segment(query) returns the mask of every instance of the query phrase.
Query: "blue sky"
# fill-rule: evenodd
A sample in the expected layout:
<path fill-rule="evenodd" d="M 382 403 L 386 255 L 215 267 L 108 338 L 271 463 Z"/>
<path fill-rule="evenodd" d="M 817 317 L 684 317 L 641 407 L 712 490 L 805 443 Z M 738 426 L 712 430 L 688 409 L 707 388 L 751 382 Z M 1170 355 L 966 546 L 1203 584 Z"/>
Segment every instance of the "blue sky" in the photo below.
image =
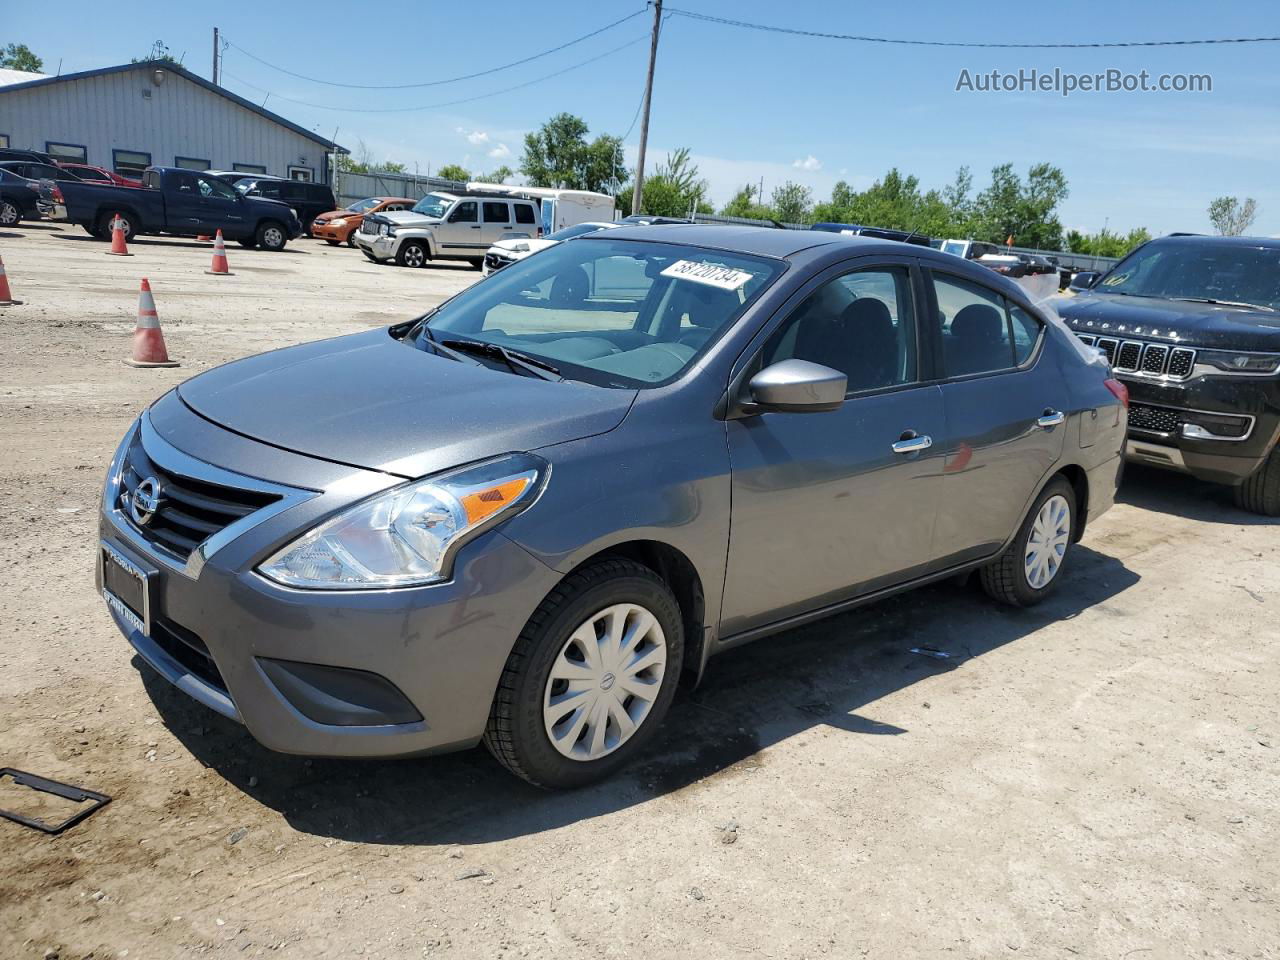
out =
<path fill-rule="evenodd" d="M 659 159 L 671 148 L 690 146 L 718 205 L 743 183 L 764 181 L 766 194 L 787 178 L 803 182 L 822 200 L 839 178 L 863 188 L 892 166 L 917 175 L 925 187 L 945 185 L 960 164 L 970 165 L 979 189 L 996 163 L 1052 162 L 1066 171 L 1072 194 L 1060 209 L 1064 226 L 1083 229 L 1207 230 L 1207 202 L 1221 193 L 1255 197 L 1260 210 L 1253 232 L 1280 235 L 1280 43 L 1111 50 L 963 50 L 879 45 L 762 33 L 675 16 L 666 21 L 660 49 L 650 137 L 650 157 Z M 79 2 L 63 4 L 55 31 L 37 3 L 6 9 L 5 41 L 27 42 L 45 61 L 46 72 L 70 72 L 128 61 L 160 38 L 195 72 L 209 75 L 214 25 L 242 49 L 294 72 L 347 83 L 418 83 L 475 72 L 545 50 L 641 8 L 642 0 L 513 2 L 492 0 L 480 7 L 437 3 L 337 4 L 229 6 L 141 2 L 126 16 L 73 16 Z M 624 133 L 632 124 L 643 88 L 649 17 L 642 15 L 573 47 L 515 69 L 468 81 L 410 90 L 356 91 L 299 80 L 254 61 L 233 46 L 223 58 L 225 86 L 305 126 L 423 170 L 456 161 L 476 171 L 518 162 L 523 135 L 560 110 L 582 115 L 594 132 Z M 854 4 L 797 0 L 668 0 L 669 5 L 721 16 L 813 30 L 925 39 L 1006 42 L 1101 41 L 1280 35 L 1280 7 L 1273 2 L 1123 4 L 1093 1 L 991 8 L 948 2 Z M 958 75 L 1025 69 L 1088 73 L 1107 70 L 1210 74 L 1214 89 L 1207 93 L 956 93 Z M 514 92 L 454 106 L 435 105 L 489 93 L 572 66 L 633 40 L 637 41 L 594 63 Z M 639 123 L 625 141 L 634 161 Z M 412 112 L 369 111 L 432 106 Z"/>

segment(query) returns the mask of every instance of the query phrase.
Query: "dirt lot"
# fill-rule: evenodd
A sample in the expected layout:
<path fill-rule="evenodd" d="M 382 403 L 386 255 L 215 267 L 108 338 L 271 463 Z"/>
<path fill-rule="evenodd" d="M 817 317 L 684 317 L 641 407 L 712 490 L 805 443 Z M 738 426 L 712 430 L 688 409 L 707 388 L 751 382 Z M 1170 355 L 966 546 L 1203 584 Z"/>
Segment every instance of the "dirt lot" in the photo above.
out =
<path fill-rule="evenodd" d="M 246 353 L 405 319 L 477 278 L 475 271 L 450 267 L 414 271 L 371 265 L 353 251 L 304 240 L 275 255 L 231 247 L 232 278 L 206 277 L 209 248 L 175 241 L 137 241 L 132 259 L 113 258 L 81 232 L 36 225 L 0 234 L 0 251 L 21 307 L 1 308 L 0 499 L 0 762 L 113 794 L 112 804 L 56 839 L 0 819 L 0 957 L 345 957 L 1092 957 L 1280 957 L 1280 718 L 1280 539 L 1277 524 L 1239 513 L 1219 491 L 1177 476 L 1131 470 L 1119 505 L 1090 530 L 1056 599 L 1034 612 L 995 609 L 971 586 L 948 583 L 724 655 L 699 690 L 681 695 L 660 743 L 632 774 L 600 787 L 562 796 L 533 791 L 500 770 L 483 751 L 423 761 L 351 763 L 278 757 L 169 687 L 133 658 L 92 590 L 95 508 L 107 456 L 142 405 L 184 377 Z M 125 367 L 140 277 L 150 277 L 176 371 Z M 954 653 L 946 662 L 910 654 L 921 643 Z M 0 788 L 0 807 L 28 801 L 24 791 Z"/>

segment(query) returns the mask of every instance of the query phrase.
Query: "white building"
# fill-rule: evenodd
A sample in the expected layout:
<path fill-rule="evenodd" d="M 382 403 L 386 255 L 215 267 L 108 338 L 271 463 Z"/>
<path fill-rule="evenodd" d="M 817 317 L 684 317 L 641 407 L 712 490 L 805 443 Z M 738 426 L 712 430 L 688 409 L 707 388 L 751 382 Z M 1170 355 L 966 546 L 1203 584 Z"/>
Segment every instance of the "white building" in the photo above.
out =
<path fill-rule="evenodd" d="M 0 74 L 0 146 L 46 152 L 61 160 L 92 164 L 132 177 L 148 166 L 172 166 L 262 173 L 299 180 L 331 182 L 332 153 L 347 150 L 167 60 L 127 64 L 54 77 L 3 70 Z"/>

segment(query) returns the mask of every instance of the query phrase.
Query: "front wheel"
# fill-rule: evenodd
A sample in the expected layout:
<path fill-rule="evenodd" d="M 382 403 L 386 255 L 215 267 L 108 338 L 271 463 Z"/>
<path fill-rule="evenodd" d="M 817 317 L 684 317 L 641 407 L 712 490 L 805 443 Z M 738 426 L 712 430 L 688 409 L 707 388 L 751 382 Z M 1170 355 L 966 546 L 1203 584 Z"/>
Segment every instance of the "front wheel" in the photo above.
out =
<path fill-rule="evenodd" d="M 282 251 L 285 247 L 287 240 L 287 236 L 283 227 L 277 223 L 269 221 L 260 225 L 256 233 L 256 241 L 258 246 L 265 250 L 275 252 Z"/>
<path fill-rule="evenodd" d="M 1280 447 L 1273 449 L 1261 466 L 1247 479 L 1234 489 L 1234 498 L 1238 507 L 1251 512 L 1265 516 L 1280 516 Z"/>
<path fill-rule="evenodd" d="M 330 238 L 325 238 L 325 242 L 331 246 L 339 246 L 340 242 L 339 240 Z"/>
<path fill-rule="evenodd" d="M 541 603 L 520 634 L 501 676 L 484 736 L 486 747 L 510 772 L 544 788 L 577 788 L 611 775 L 637 755 L 656 732 L 673 699 L 682 663 L 683 625 L 678 604 L 664 581 L 651 570 L 630 560 L 600 561 L 570 575 Z"/>
<path fill-rule="evenodd" d="M 16 204 L 7 200 L 0 200 L 0 226 L 7 227 L 11 227 L 17 225 L 21 219 L 21 212 Z"/>
<path fill-rule="evenodd" d="M 356 231 L 354 228 L 348 234 L 346 238 L 346 243 L 348 247 L 352 248 L 356 247 L 356 241 L 355 237 Z"/>
<path fill-rule="evenodd" d="M 1013 606 L 1026 607 L 1038 604 L 1052 592 L 1061 580 L 1062 569 L 1072 542 L 1076 506 L 1075 491 L 1064 478 L 1056 478 L 1046 486 L 1033 505 L 1013 541 L 1000 557 L 980 570 L 980 577 L 983 588 L 992 598 Z"/>
<path fill-rule="evenodd" d="M 426 248 L 422 243 L 415 241 L 407 241 L 401 246 L 396 258 L 397 262 L 404 267 L 424 267 L 429 257 Z"/>

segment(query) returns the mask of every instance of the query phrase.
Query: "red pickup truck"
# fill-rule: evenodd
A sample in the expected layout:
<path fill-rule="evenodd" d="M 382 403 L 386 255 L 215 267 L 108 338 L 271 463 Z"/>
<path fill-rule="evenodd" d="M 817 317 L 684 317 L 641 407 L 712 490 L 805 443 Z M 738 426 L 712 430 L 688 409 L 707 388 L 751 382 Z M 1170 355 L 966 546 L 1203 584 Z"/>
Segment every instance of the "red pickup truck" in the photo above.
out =
<path fill-rule="evenodd" d="M 82 181 L 104 183 L 137 188 L 141 188 L 143 184 L 141 180 L 124 177 L 106 169 L 93 165 L 58 161 L 57 166 L 76 174 Z"/>

